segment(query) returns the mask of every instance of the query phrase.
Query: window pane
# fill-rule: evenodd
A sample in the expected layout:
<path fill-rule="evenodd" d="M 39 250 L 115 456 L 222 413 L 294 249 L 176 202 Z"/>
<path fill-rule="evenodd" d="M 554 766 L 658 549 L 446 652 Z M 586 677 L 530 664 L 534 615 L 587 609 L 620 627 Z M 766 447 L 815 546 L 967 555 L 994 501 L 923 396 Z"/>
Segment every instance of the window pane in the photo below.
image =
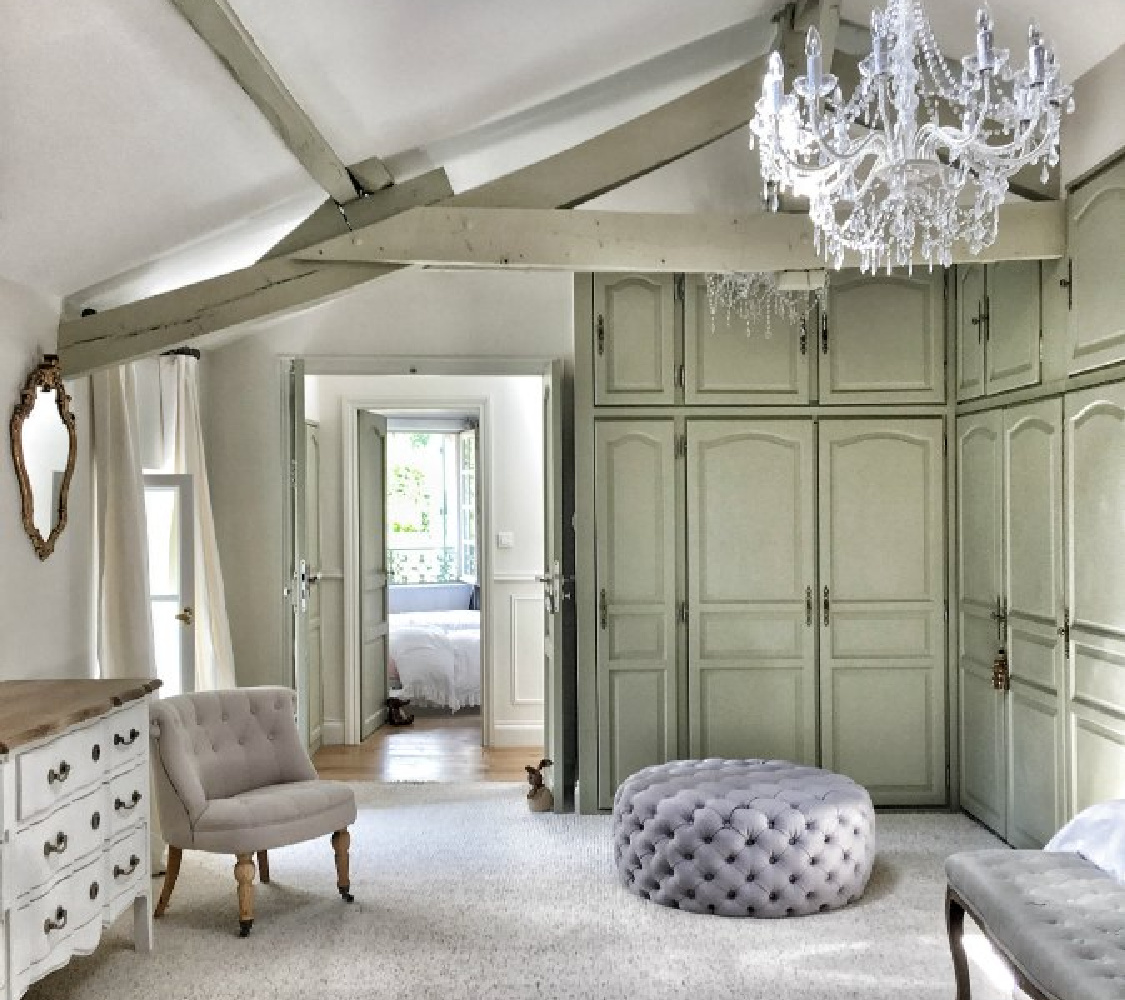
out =
<path fill-rule="evenodd" d="M 454 581 L 459 577 L 457 552 L 459 533 L 456 435 L 450 433 L 393 431 L 388 433 L 387 444 L 388 472 L 388 563 L 391 582 L 399 584 Z"/>
<path fill-rule="evenodd" d="M 152 599 L 151 605 L 157 675 L 163 683 L 161 690 L 162 696 L 167 697 L 182 693 L 181 660 L 181 631 L 184 626 L 174 617 L 180 610 L 178 600 Z"/>
<path fill-rule="evenodd" d="M 150 487 L 145 488 L 145 497 L 151 593 L 178 597 L 180 584 L 179 523 L 179 491 L 173 487 Z"/>

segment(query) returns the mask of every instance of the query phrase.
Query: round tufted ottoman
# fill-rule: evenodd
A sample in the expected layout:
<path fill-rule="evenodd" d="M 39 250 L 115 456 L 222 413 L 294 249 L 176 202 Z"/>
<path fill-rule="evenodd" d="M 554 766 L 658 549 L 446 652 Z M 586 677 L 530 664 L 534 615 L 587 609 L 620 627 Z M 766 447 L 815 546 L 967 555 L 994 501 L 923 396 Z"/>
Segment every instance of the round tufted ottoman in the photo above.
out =
<path fill-rule="evenodd" d="M 658 903 L 694 912 L 746 917 L 785 917 L 831 910 L 861 898 L 874 863 L 873 809 L 868 792 L 849 778 L 818 768 L 778 761 L 710 759 L 675 761 L 646 768 L 629 777 L 617 791 L 613 808 L 614 854 L 620 878 L 630 891 Z"/>

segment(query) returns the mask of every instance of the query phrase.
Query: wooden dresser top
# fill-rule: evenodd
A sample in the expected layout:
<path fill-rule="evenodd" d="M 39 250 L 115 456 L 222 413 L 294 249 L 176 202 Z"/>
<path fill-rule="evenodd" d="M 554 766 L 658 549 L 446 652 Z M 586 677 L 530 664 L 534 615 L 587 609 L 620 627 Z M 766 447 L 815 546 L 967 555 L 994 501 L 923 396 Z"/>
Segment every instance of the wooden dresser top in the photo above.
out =
<path fill-rule="evenodd" d="M 100 716 L 126 703 L 140 699 L 160 686 L 161 680 L 111 680 L 79 679 L 75 680 L 22 680 L 0 681 L 0 754 L 10 753 L 19 747 L 42 739 L 83 721 Z"/>

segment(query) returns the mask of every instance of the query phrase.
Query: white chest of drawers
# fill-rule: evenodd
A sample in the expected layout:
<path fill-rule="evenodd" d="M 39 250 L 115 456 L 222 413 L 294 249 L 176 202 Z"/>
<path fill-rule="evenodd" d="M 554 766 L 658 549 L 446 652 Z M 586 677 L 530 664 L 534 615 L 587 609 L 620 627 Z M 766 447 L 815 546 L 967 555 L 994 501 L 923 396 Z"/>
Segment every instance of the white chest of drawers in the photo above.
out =
<path fill-rule="evenodd" d="M 149 815 L 150 794 L 148 696 L 158 681 L 0 681 L 0 1000 L 19 1000 L 30 985 L 67 963 L 74 955 L 91 953 L 98 944 L 103 929 L 132 905 L 136 950 L 151 950 Z"/>

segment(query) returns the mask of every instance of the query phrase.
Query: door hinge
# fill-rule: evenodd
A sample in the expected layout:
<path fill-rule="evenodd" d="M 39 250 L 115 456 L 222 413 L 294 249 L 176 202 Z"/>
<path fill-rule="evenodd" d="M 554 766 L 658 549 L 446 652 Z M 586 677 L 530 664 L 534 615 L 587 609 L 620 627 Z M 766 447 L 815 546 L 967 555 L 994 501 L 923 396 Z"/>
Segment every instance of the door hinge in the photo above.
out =
<path fill-rule="evenodd" d="M 1059 279 L 1059 284 L 1067 290 L 1068 311 L 1073 308 L 1073 259 L 1068 257 L 1067 264 L 1067 277 Z"/>
<path fill-rule="evenodd" d="M 687 438 L 686 433 L 681 433 L 676 436 L 675 449 L 675 457 L 686 457 L 687 453 Z"/>
<path fill-rule="evenodd" d="M 676 367 L 676 385 L 680 388 L 686 388 L 686 369 L 685 365 L 681 363 Z"/>
<path fill-rule="evenodd" d="M 296 459 L 292 459 L 290 465 L 290 470 L 289 485 L 291 489 L 295 489 L 297 482 L 297 463 Z"/>
<path fill-rule="evenodd" d="M 944 620 L 947 624 L 949 620 L 949 604 L 948 599 L 943 601 L 943 614 Z"/>
<path fill-rule="evenodd" d="M 604 315 L 598 314 L 596 325 L 597 351 L 599 356 L 604 355 L 605 349 L 605 330 Z"/>
<path fill-rule="evenodd" d="M 606 591 L 603 587 L 599 596 L 599 623 L 600 629 L 605 630 L 608 628 L 608 603 Z"/>
<path fill-rule="evenodd" d="M 1070 639 L 1071 625 L 1069 609 L 1064 607 L 1064 613 L 1063 624 L 1057 628 L 1058 634 L 1063 638 L 1064 646 L 1064 658 L 1069 660 L 1070 656 Z"/>
<path fill-rule="evenodd" d="M 802 356 L 807 355 L 808 343 L 808 325 L 807 316 L 801 318 L 800 327 L 800 339 L 799 337 L 800 352 Z"/>
<path fill-rule="evenodd" d="M 688 603 L 685 599 L 678 602 L 677 613 L 677 617 L 679 622 L 684 625 L 688 624 L 689 616 Z"/>
<path fill-rule="evenodd" d="M 823 622 L 824 626 L 828 626 L 830 623 L 830 592 L 829 588 L 826 584 L 823 589 L 823 600 L 822 604 L 823 616 Z"/>
<path fill-rule="evenodd" d="M 683 302 L 685 299 L 685 288 L 686 282 L 685 275 L 681 274 L 676 274 L 674 281 L 674 293 L 676 300 Z"/>
<path fill-rule="evenodd" d="M 822 354 L 827 355 L 829 347 L 829 329 L 827 313 L 826 313 L 821 316 L 821 348 Z"/>

